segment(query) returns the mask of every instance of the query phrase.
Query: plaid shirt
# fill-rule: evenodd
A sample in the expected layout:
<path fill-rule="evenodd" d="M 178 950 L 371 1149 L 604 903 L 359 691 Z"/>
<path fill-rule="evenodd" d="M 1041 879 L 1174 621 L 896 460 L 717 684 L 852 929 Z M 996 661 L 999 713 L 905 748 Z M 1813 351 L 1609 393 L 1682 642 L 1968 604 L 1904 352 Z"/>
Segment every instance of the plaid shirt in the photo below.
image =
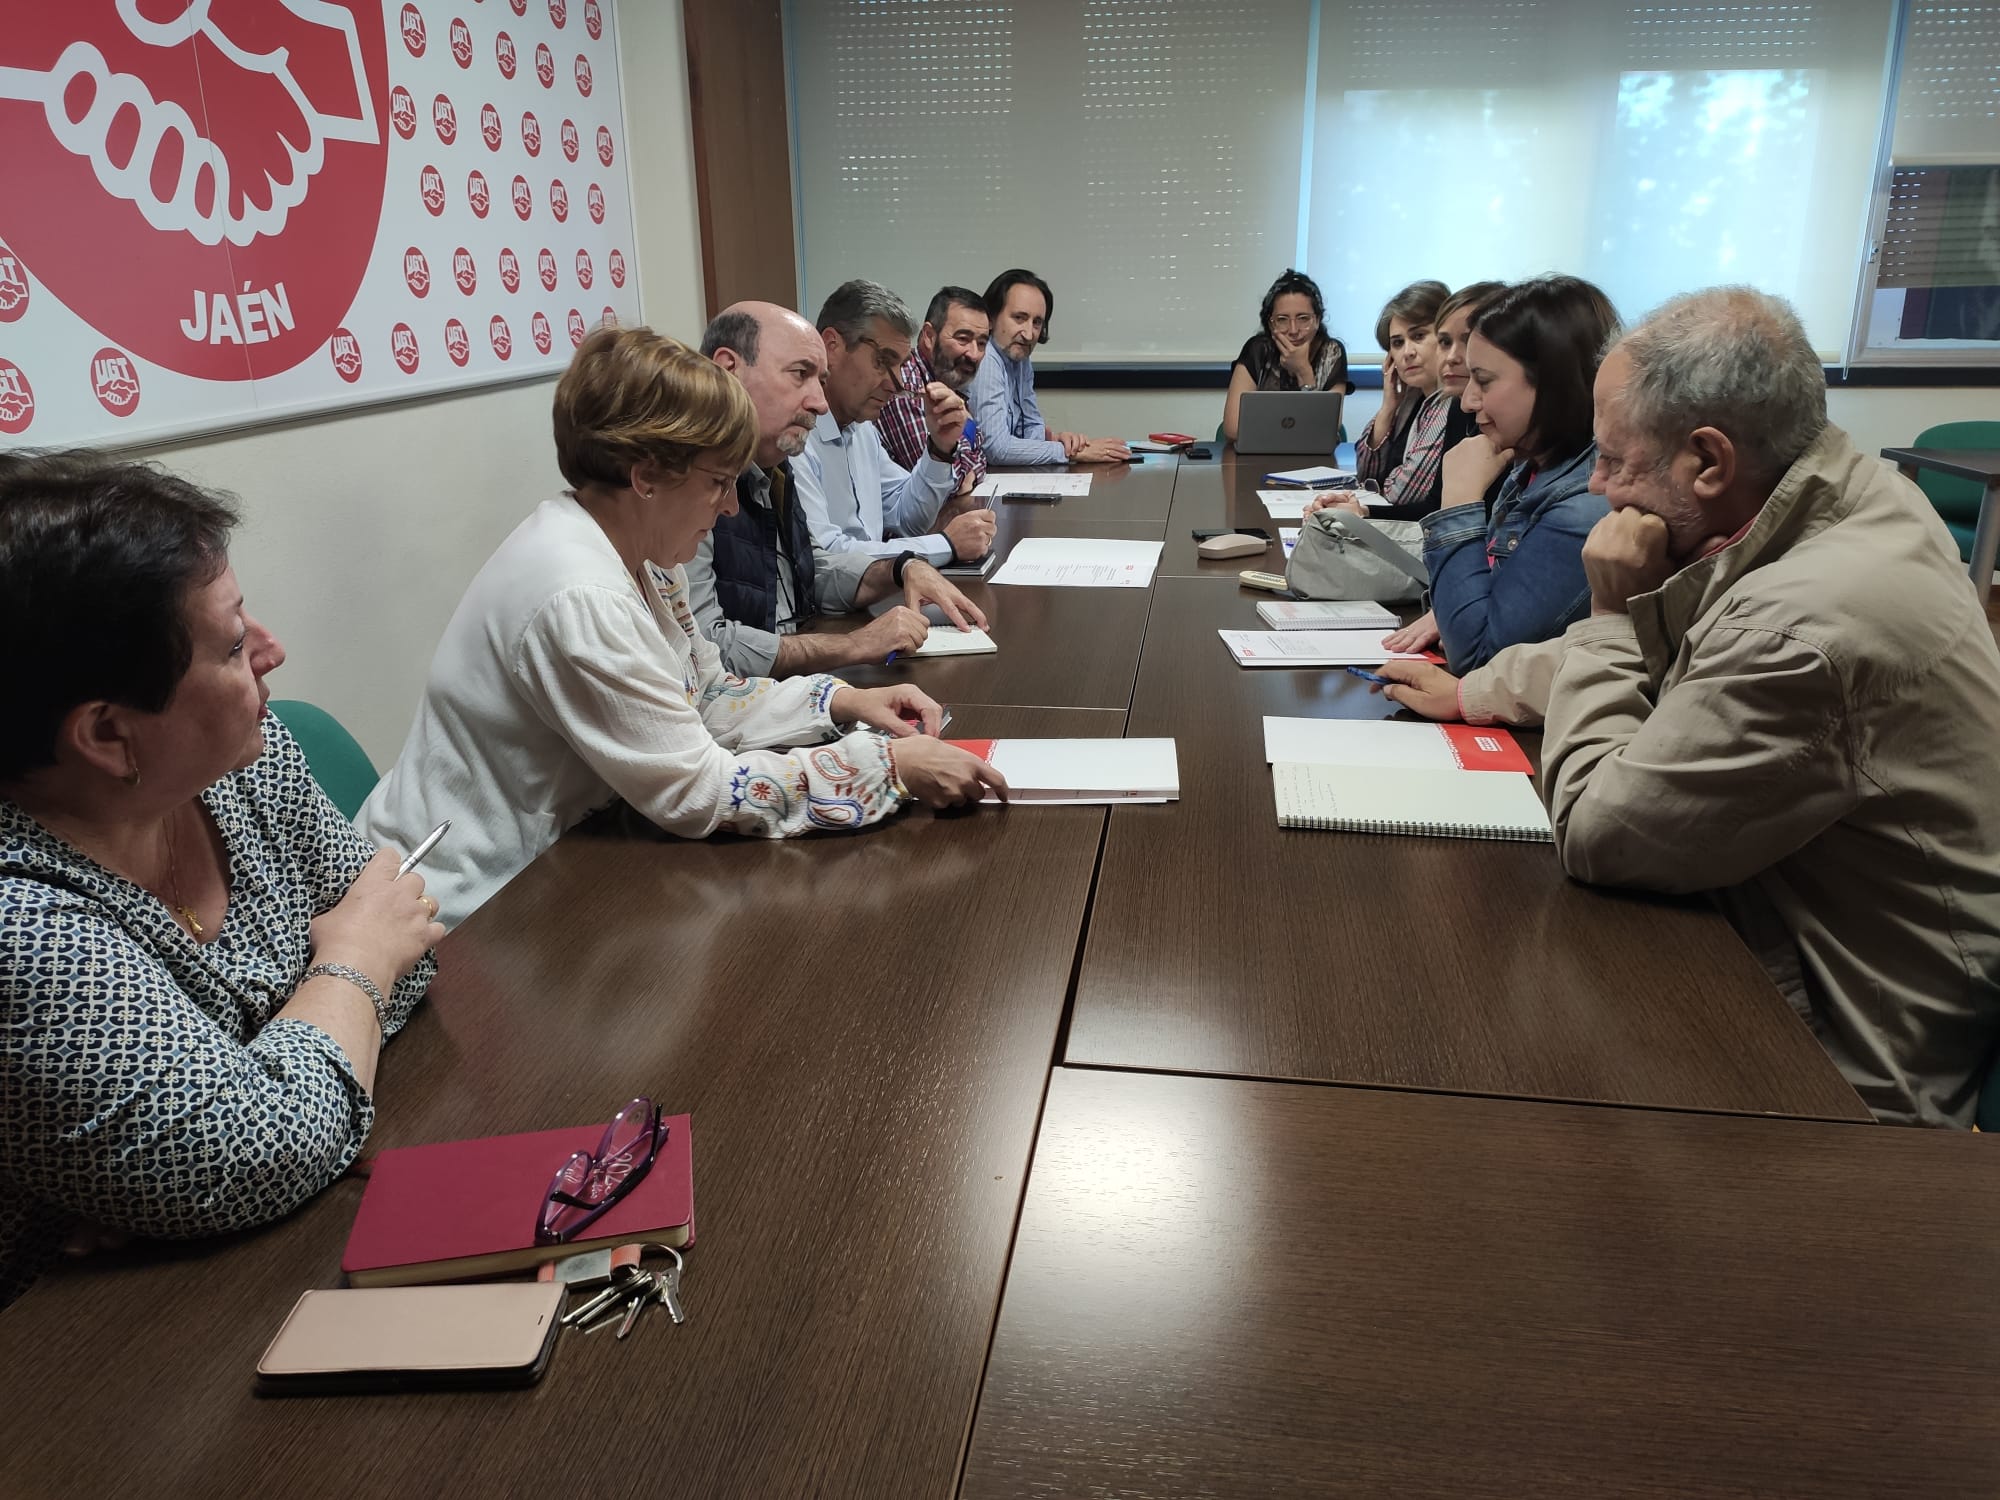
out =
<path fill-rule="evenodd" d="M 913 351 L 898 373 L 905 393 L 888 400 L 875 420 L 885 449 L 904 469 L 913 470 L 928 451 L 929 436 L 924 419 L 923 390 L 935 377 L 920 353 Z M 975 485 L 986 473 L 986 457 L 974 431 L 970 440 L 962 436 L 953 455 L 954 493 L 965 487 L 968 474 Z"/>
<path fill-rule="evenodd" d="M 1384 460 L 1394 440 L 1379 447 L 1372 443 L 1373 423 L 1365 426 L 1356 442 L 1356 470 L 1363 481 L 1377 480 L 1383 498 L 1396 506 L 1423 501 L 1441 472 L 1448 415 L 1455 398 L 1440 389 L 1420 402 L 1409 428 L 1408 440 L 1401 463 L 1390 470 Z"/>

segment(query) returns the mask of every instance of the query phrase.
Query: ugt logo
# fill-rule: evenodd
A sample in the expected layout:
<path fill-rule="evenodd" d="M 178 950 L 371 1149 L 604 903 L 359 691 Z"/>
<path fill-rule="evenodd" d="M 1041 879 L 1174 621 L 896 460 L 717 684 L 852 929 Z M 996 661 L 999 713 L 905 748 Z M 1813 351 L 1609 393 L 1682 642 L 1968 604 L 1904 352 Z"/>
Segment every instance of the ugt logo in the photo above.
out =
<path fill-rule="evenodd" d="M 464 367 L 469 359 L 469 335 L 463 323 L 452 317 L 445 326 L 445 345 L 448 356 L 457 367 Z"/>
<path fill-rule="evenodd" d="M 510 248 L 503 248 L 500 253 L 498 263 L 500 277 L 505 290 L 510 293 L 518 292 L 521 279 L 519 263 L 515 252 Z"/>
<path fill-rule="evenodd" d="M 328 344 L 330 358 L 337 373 L 343 381 L 352 384 L 360 378 L 363 362 L 358 340 L 344 326 L 335 330 Z"/>
<path fill-rule="evenodd" d="M 30 285 L 24 268 L 4 243 L 0 243 L 0 322 L 14 322 L 26 314 L 31 297 Z"/>
<path fill-rule="evenodd" d="M 537 79 L 545 89 L 553 87 L 554 78 L 554 62 L 552 53 L 546 43 L 537 43 L 535 55 L 535 66 Z"/>
<path fill-rule="evenodd" d="M 445 191 L 440 170 L 428 164 L 420 171 L 420 197 L 427 211 L 434 217 L 441 215 L 445 206 Z"/>
<path fill-rule="evenodd" d="M 602 165 L 608 168 L 614 163 L 614 147 L 613 138 L 608 126 L 600 125 L 597 130 L 596 139 L 597 154 Z"/>
<path fill-rule="evenodd" d="M 477 277 L 475 260 L 470 250 L 464 247 L 459 247 L 453 253 L 453 268 L 454 282 L 463 295 L 472 295 L 476 289 Z"/>
<path fill-rule="evenodd" d="M 569 201 L 566 187 L 562 181 L 558 179 L 551 182 L 549 194 L 549 199 L 551 211 L 558 222 L 566 222 L 569 209 Z"/>
<path fill-rule="evenodd" d="M 518 58 L 515 44 L 508 32 L 500 31 L 496 38 L 496 60 L 503 78 L 511 80 L 515 77 L 518 67 Z"/>
<path fill-rule="evenodd" d="M 123 418 L 132 414 L 139 404 L 140 392 L 139 377 L 129 356 L 116 348 L 106 347 L 93 356 L 91 369 L 93 393 L 106 411 L 115 417 Z"/>
<path fill-rule="evenodd" d="M 525 222 L 530 216 L 532 211 L 532 191 L 524 176 L 517 175 L 512 181 L 512 203 L 518 218 Z"/>
<path fill-rule="evenodd" d="M 487 217 L 491 206 L 491 190 L 488 181 L 480 169 L 473 169 L 468 176 L 467 189 L 468 202 L 476 217 L 483 220 Z"/>
<path fill-rule="evenodd" d="M 580 152 L 580 134 L 573 120 L 564 119 L 561 126 L 561 143 L 564 156 L 571 163 L 577 162 Z"/>
<path fill-rule="evenodd" d="M 546 315 L 538 309 L 533 315 L 531 321 L 531 331 L 534 344 L 538 351 L 545 355 L 552 350 L 553 338 L 551 326 Z"/>
<path fill-rule="evenodd" d="M 390 94 L 390 117 L 397 134 L 405 140 L 412 139 L 416 128 L 416 111 L 413 97 L 405 87 L 397 85 Z"/>
<path fill-rule="evenodd" d="M 414 296 L 422 298 L 427 295 L 431 283 L 427 260 L 420 248 L 412 246 L 406 249 L 404 260 L 404 271 L 407 287 Z"/>
<path fill-rule="evenodd" d="M 575 265 L 575 274 L 581 288 L 587 290 L 591 287 L 594 275 L 593 265 L 587 250 L 581 248 L 576 252 Z"/>
<path fill-rule="evenodd" d="M 496 106 L 489 102 L 482 105 L 481 112 L 481 137 L 490 151 L 499 151 L 503 143 L 503 130 L 501 118 Z"/>
<path fill-rule="evenodd" d="M 542 147 L 542 131 L 536 116 L 531 112 L 524 112 L 521 122 L 521 135 L 523 146 L 531 157 L 537 157 Z"/>
<path fill-rule="evenodd" d="M 391 350 L 394 361 L 405 374 L 415 373 L 419 366 L 420 356 L 415 333 L 406 323 L 397 323 L 391 331 Z"/>
<path fill-rule="evenodd" d="M 626 278 L 626 262 L 621 250 L 614 248 L 610 253 L 607 260 L 609 274 L 614 287 L 623 288 Z"/>
<path fill-rule="evenodd" d="M 553 253 L 548 247 L 543 247 L 538 254 L 538 276 L 545 290 L 553 291 L 557 285 L 558 267 Z"/>
<path fill-rule="evenodd" d="M 457 137 L 457 121 L 454 107 L 448 97 L 439 93 L 433 100 L 433 125 L 439 140 L 442 144 L 448 146 L 454 143 Z"/>
<path fill-rule="evenodd" d="M 473 46 L 470 30 L 466 22 L 461 18 L 454 18 L 449 28 L 450 48 L 454 60 L 461 69 L 470 68 L 473 54 Z"/>
<path fill-rule="evenodd" d="M 27 377 L 19 367 L 5 358 L 0 358 L 0 433 L 14 435 L 23 432 L 31 425 L 35 410 L 35 397 Z"/>
<path fill-rule="evenodd" d="M 489 339 L 495 355 L 504 362 L 510 358 L 512 350 L 511 332 L 504 317 L 496 314 L 492 318 L 489 325 Z"/>

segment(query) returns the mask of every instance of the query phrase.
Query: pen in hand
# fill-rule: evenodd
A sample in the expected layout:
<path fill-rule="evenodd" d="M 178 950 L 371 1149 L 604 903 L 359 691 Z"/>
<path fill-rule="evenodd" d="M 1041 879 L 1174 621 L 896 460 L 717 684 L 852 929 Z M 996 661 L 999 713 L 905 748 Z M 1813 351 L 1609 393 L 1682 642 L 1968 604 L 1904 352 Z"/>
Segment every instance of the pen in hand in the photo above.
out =
<path fill-rule="evenodd" d="M 397 879 L 406 875 L 418 865 L 438 843 L 452 825 L 448 819 L 435 828 L 400 864 L 397 873 Z"/>

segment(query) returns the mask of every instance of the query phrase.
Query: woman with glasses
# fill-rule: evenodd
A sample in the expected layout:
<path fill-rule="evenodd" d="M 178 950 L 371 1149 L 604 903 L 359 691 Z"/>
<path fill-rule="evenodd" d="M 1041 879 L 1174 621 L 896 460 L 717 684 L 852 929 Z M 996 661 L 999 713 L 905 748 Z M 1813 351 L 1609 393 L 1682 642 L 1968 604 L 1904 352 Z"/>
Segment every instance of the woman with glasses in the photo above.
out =
<path fill-rule="evenodd" d="M 719 518 L 737 510 L 736 480 L 758 441 L 755 409 L 742 384 L 714 361 L 649 329 L 605 328 L 586 337 L 554 392 L 556 464 L 570 488 L 537 506 L 474 577 L 436 649 L 423 702 L 399 758 L 356 817 L 367 836 L 393 843 L 449 817 L 453 830 L 424 866 L 450 921 L 462 920 L 572 826 L 594 811 L 620 801 L 668 833 L 699 839 L 719 830 L 769 838 L 864 828 L 913 800 L 948 807 L 1006 788 L 990 764 L 936 738 L 941 709 L 910 685 L 861 690 L 823 673 L 780 679 L 730 676 L 692 616 L 685 567 Z"/>
<path fill-rule="evenodd" d="M 236 513 L 226 503 L 162 471 L 76 454 L 0 456 L 0 834 L 0 1306 L 17 1296 L 65 1247 L 78 1254 L 135 1235 L 184 1239 L 242 1229 L 282 1216 L 337 1178 L 357 1155 L 371 1126 L 377 1051 L 402 1026 L 436 969 L 426 950 L 443 932 L 421 874 L 398 877 L 398 854 L 366 845 L 318 787 L 297 744 L 266 708 L 266 676 L 285 660 L 280 644 L 248 610 L 226 552 Z"/>
<path fill-rule="evenodd" d="M 1260 308 L 1261 332 L 1246 341 L 1232 368 L 1222 425 L 1224 437 L 1233 442 L 1237 437 L 1240 397 L 1248 391 L 1353 391 L 1347 379 L 1347 355 L 1343 344 L 1324 329 L 1324 298 L 1311 278 L 1289 268 L 1267 290 Z"/>

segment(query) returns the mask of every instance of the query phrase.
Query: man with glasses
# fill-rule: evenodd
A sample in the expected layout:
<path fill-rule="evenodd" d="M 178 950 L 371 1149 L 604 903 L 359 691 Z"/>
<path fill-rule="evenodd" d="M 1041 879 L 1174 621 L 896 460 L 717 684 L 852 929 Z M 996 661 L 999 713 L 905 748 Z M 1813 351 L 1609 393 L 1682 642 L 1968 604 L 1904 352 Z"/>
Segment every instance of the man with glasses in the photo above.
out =
<path fill-rule="evenodd" d="M 912 353 L 899 372 L 900 393 L 886 402 L 875 421 L 882 443 L 892 458 L 905 469 L 915 469 L 926 453 L 929 436 L 925 423 L 925 392 L 934 381 L 963 398 L 985 357 L 991 326 L 981 295 L 966 288 L 946 285 L 933 296 Z M 974 422 L 968 421 L 952 457 L 956 495 L 965 497 L 985 475 L 986 462 Z"/>
<path fill-rule="evenodd" d="M 934 565 L 981 559 L 990 547 L 995 523 L 990 509 L 969 510 L 940 526 L 939 515 L 958 482 L 951 462 L 968 415 L 963 400 L 945 384 L 933 381 L 923 391 L 926 450 L 909 470 L 889 456 L 873 420 L 901 390 L 900 371 L 911 355 L 914 320 L 902 300 L 877 283 L 857 279 L 842 284 L 827 298 L 817 321 L 826 360 L 825 393 L 827 410 L 818 417 L 794 474 L 815 542 L 830 554 L 857 552 L 876 557 L 914 557 Z"/>
<path fill-rule="evenodd" d="M 878 558 L 857 550 L 830 554 L 814 542 L 791 467 L 828 404 L 822 383 L 828 368 L 823 340 L 799 314 L 769 303 L 744 302 L 720 312 L 704 333 L 701 351 L 739 379 L 757 412 L 758 438 L 751 465 L 737 480 L 737 510 L 720 518 L 687 568 L 690 603 L 701 631 L 717 644 L 726 668 L 737 675 L 783 677 L 875 661 L 921 646 L 929 628 L 921 611 L 929 603 L 959 624 L 986 625 L 984 614 L 924 561 Z M 818 611 L 838 613 L 863 607 L 900 592 L 903 602 L 849 635 L 803 633 Z"/>

